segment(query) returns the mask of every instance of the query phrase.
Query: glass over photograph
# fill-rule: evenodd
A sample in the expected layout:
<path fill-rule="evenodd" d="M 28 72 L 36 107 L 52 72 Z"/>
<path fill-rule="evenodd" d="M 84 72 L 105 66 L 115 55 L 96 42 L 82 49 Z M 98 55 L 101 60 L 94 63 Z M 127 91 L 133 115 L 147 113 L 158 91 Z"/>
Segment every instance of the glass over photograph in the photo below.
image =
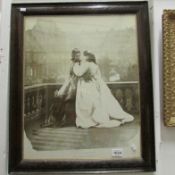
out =
<path fill-rule="evenodd" d="M 140 97 L 139 86 L 138 48 L 137 31 L 137 20 L 135 14 L 119 14 L 115 15 L 82 15 L 36 16 L 24 16 L 23 46 L 24 68 L 23 72 L 24 76 L 24 97 L 23 101 L 24 105 L 24 115 L 23 151 L 23 155 L 24 159 L 44 159 L 75 160 L 93 160 L 132 159 L 141 159 L 141 153 Z"/>

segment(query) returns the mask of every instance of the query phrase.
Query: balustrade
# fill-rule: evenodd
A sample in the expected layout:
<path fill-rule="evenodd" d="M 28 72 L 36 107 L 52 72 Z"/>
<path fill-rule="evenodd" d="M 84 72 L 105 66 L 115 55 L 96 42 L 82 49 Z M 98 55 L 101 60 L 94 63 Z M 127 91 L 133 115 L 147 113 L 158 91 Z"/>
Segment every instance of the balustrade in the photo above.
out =
<path fill-rule="evenodd" d="M 54 92 L 55 90 L 60 88 L 62 86 L 61 85 L 53 83 L 48 83 L 50 84 L 45 84 L 30 86 L 26 86 L 24 89 L 24 103 L 25 101 L 24 110 L 24 118 L 25 122 L 29 121 L 30 120 L 41 118 L 44 120 L 48 117 L 49 106 L 50 107 L 54 100 Z M 139 112 L 139 88 L 138 83 L 139 82 L 136 81 L 132 82 L 123 82 L 107 83 L 111 91 L 114 96 L 118 101 L 124 110 L 132 114 L 138 114 Z"/>

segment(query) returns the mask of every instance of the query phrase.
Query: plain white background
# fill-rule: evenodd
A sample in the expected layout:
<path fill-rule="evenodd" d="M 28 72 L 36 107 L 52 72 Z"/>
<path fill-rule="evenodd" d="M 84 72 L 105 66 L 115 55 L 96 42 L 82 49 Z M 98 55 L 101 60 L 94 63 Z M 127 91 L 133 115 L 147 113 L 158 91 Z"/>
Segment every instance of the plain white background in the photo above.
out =
<path fill-rule="evenodd" d="M 164 127 L 163 123 L 162 108 L 162 17 L 163 9 L 175 9 L 175 0 L 149 0 L 150 25 L 151 33 L 152 60 L 153 70 L 154 97 L 155 124 L 156 146 L 156 159 L 157 171 L 153 173 L 134 173 L 132 174 L 139 175 L 175 175 L 175 128 L 170 128 Z M 9 109 L 8 105 L 9 101 L 9 49 L 10 27 L 10 9 L 12 0 L 0 0 L 0 27 L 1 25 L 0 32 L 0 175 L 7 175 L 8 149 L 8 113 Z M 13 3 L 23 2 L 60 2 L 66 0 L 49 0 L 13 0 Z M 127 175 L 132 173 L 115 173 L 121 175 Z M 88 1 L 86 0 L 78 0 L 81 1 Z M 95 0 L 88 0 L 93 1 Z"/>

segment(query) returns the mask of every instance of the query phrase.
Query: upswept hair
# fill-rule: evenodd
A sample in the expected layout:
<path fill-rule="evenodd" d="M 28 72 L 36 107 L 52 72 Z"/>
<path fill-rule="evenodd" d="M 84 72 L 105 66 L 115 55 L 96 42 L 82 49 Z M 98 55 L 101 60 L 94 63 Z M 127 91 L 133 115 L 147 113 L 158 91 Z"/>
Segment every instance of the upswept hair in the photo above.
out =
<path fill-rule="evenodd" d="M 74 61 L 75 61 L 75 55 L 78 53 L 80 53 L 80 50 L 78 48 L 74 48 L 72 51 L 72 55 L 70 56 L 72 56 L 71 60 Z"/>
<path fill-rule="evenodd" d="M 94 62 L 96 65 L 96 59 L 94 54 L 90 52 L 86 51 L 83 52 L 84 56 L 88 57 L 87 58 L 86 61 L 90 62 Z"/>

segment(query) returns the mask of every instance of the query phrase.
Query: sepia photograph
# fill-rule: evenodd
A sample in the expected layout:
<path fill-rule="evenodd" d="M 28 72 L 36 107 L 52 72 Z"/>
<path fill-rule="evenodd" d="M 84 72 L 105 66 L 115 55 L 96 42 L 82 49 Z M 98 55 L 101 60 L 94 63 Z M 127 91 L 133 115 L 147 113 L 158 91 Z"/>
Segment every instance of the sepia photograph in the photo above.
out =
<path fill-rule="evenodd" d="M 37 4 L 16 4 L 12 5 L 11 28 L 10 75 L 9 134 L 9 172 L 78 172 L 106 172 L 130 170 L 155 171 L 154 127 L 152 79 L 149 26 L 148 3 L 144 2 L 104 2 Z"/>
<path fill-rule="evenodd" d="M 26 142 L 24 148 L 24 155 L 29 159 L 39 155 L 41 158 L 46 156 L 44 151 L 57 151 L 59 156 L 59 151 L 66 151 L 62 158 L 72 158 L 77 153 L 81 158 L 92 158 L 96 159 L 103 158 L 113 159 L 110 149 L 115 148 L 119 148 L 123 150 L 123 158 L 140 158 L 140 124 L 139 101 L 139 85 L 137 36 L 136 19 L 136 15 L 98 15 L 94 16 L 90 15 L 83 16 L 79 16 L 46 16 L 42 17 L 34 16 L 24 17 L 24 104 L 24 134 Z M 34 155 L 29 149 L 35 150 Z M 87 151 L 92 152 L 88 155 Z M 82 153 L 85 148 L 85 154 Z"/>

